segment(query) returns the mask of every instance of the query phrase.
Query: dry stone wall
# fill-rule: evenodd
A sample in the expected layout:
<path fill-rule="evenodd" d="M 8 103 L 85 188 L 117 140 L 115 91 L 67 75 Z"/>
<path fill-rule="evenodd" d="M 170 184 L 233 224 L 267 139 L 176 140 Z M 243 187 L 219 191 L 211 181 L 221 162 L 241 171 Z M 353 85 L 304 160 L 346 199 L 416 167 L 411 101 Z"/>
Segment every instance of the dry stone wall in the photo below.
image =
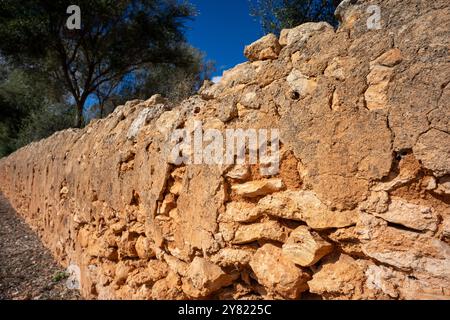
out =
<path fill-rule="evenodd" d="M 103 120 L 92 121 L 85 129 L 58 132 L 49 138 L 29 145 L 0 161 L 0 188 L 16 209 L 39 234 L 58 260 L 65 265 L 75 264 L 81 268 L 81 290 L 84 297 L 95 299 L 272 299 L 407 299 L 450 298 L 450 65 L 449 57 L 450 9 L 448 0 L 425 1 L 415 0 L 346 1 L 336 11 L 341 23 L 337 31 L 325 23 L 307 23 L 281 33 L 280 39 L 270 34 L 244 49 L 249 61 L 226 71 L 219 84 L 205 83 L 199 93 L 176 106 L 171 106 L 159 95 L 144 101 L 130 101 Z M 177 164 L 171 160 L 172 134 L 176 128 L 194 131 L 195 121 L 202 121 L 204 129 L 278 129 L 280 133 L 280 171 L 271 177 L 262 176 L 259 165 L 235 165 Z M 379 5 L 382 13 L 381 29 L 373 30 L 367 28 L 367 7 L 372 4 Z"/>

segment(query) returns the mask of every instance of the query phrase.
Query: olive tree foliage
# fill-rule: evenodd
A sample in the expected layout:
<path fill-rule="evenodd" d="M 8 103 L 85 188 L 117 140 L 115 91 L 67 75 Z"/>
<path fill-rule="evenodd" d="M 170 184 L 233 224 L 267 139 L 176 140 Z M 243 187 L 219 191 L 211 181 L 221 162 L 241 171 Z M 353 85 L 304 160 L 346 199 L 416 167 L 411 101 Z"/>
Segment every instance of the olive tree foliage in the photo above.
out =
<path fill-rule="evenodd" d="M 46 74 L 48 78 L 57 81 L 71 95 L 76 115 L 75 126 L 80 127 L 84 124 L 83 115 L 87 101 L 96 95 L 107 101 L 127 76 L 150 66 L 172 65 L 182 69 L 188 69 L 193 61 L 192 53 L 187 47 L 184 35 L 185 23 L 195 15 L 195 9 L 186 2 L 171 0 L 76 0 L 77 5 L 80 9 L 80 29 L 68 28 L 68 19 L 72 17 L 65 11 L 73 4 L 73 0 L 2 0 L 0 4 L 0 52 L 17 66 L 31 70 L 37 70 Z"/>
<path fill-rule="evenodd" d="M 70 127 L 73 123 L 75 112 L 74 108 L 70 105 L 66 103 L 68 96 L 64 90 L 58 84 L 47 80 L 38 73 L 26 71 L 16 68 L 12 68 L 5 62 L 5 58 L 0 60 L 4 61 L 0 65 L 0 157 L 7 155 L 17 149 L 31 142 L 47 137 L 56 131 Z"/>
<path fill-rule="evenodd" d="M 249 0 L 252 15 L 260 21 L 262 28 L 265 33 L 270 33 L 279 34 L 282 29 L 288 28 L 292 28 L 306 22 L 315 22 L 324 21 L 329 23 L 334 26 L 337 26 L 337 22 L 334 16 L 334 12 L 336 8 L 342 0 Z"/>

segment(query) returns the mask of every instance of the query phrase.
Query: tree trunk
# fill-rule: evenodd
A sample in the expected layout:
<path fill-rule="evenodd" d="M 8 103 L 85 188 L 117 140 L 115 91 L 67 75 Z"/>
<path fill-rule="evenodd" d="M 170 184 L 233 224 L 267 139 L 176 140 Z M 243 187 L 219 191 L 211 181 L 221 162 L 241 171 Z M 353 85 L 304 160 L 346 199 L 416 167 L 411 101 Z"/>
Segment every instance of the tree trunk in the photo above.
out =
<path fill-rule="evenodd" d="M 83 114 L 83 110 L 84 102 L 77 102 L 77 110 L 75 126 L 77 128 L 81 128 L 84 122 Z"/>

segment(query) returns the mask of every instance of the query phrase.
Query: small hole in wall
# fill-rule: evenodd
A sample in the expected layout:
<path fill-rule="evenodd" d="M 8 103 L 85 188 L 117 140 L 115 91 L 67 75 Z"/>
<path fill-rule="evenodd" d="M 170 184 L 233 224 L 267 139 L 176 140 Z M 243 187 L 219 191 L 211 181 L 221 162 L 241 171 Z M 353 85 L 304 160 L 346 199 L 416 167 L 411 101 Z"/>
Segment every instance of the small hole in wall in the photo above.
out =
<path fill-rule="evenodd" d="M 291 91 L 290 94 L 290 98 L 293 100 L 298 100 L 300 98 L 300 94 L 296 91 Z"/>
<path fill-rule="evenodd" d="M 403 159 L 405 157 L 413 151 L 410 149 L 402 149 L 402 150 L 397 151 L 395 156 L 397 161 L 399 161 Z"/>
<path fill-rule="evenodd" d="M 149 152 L 149 150 L 152 144 L 152 141 L 150 141 L 145 148 L 146 152 Z"/>
<path fill-rule="evenodd" d="M 140 198 L 138 193 L 133 190 L 132 197 L 130 203 L 131 206 L 139 206 L 140 202 Z"/>
<path fill-rule="evenodd" d="M 176 129 L 181 129 L 185 128 L 185 122 L 184 121 L 180 122 L 177 126 Z"/>

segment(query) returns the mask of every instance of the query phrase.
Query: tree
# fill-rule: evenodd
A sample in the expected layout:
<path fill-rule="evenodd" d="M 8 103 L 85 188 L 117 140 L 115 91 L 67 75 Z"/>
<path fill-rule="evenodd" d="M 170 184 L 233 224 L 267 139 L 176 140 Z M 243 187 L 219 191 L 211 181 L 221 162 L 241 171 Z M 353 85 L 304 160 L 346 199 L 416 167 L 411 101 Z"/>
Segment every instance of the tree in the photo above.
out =
<path fill-rule="evenodd" d="M 210 61 L 205 61 L 204 55 L 196 49 L 186 45 L 186 51 L 191 60 L 190 62 L 182 66 L 178 66 L 172 63 L 158 64 L 152 64 L 134 73 L 132 77 L 125 82 L 119 93 L 122 97 L 122 102 L 134 98 L 143 99 L 154 94 L 159 93 L 166 97 L 173 105 L 195 93 L 201 86 L 204 80 L 210 78 L 211 74 L 214 70 L 214 62 Z"/>
<path fill-rule="evenodd" d="M 68 128 L 72 126 L 75 110 L 70 105 L 62 103 L 56 103 L 52 104 L 47 104 L 38 109 L 31 110 L 29 115 L 21 121 L 21 125 L 14 141 L 14 149 L 16 149 L 26 145 L 34 141 L 37 141 L 49 137 L 54 133 Z"/>
<path fill-rule="evenodd" d="M 102 118 L 114 110 L 119 105 L 133 99 L 139 99 L 143 100 L 155 94 L 162 94 L 168 101 L 171 105 L 175 105 L 185 99 L 196 93 L 206 79 L 210 79 L 211 75 L 215 70 L 215 63 L 210 60 L 206 60 L 204 54 L 198 50 L 190 46 L 186 45 L 186 57 L 190 57 L 191 61 L 181 66 L 171 63 L 149 64 L 125 76 L 123 80 L 119 83 L 105 83 L 96 90 L 95 95 L 95 102 L 88 110 L 87 115 L 88 119 L 97 118 Z"/>
<path fill-rule="evenodd" d="M 44 71 L 53 79 L 60 82 L 71 95 L 76 107 L 76 126 L 81 127 L 83 123 L 83 111 L 88 97 L 97 94 L 104 100 L 117 88 L 125 77 L 145 66 L 171 64 L 181 67 L 192 63 L 191 53 L 187 52 L 183 33 L 184 23 L 195 14 L 190 5 L 173 0 L 78 0 L 77 4 L 81 10 L 81 30 L 69 30 L 66 25 L 69 15 L 65 12 L 73 0 L 5 0 L 0 3 L 0 51 L 19 65 L 25 68 Z"/>
<path fill-rule="evenodd" d="M 314 22 L 325 21 L 330 23 L 331 25 L 336 26 L 337 22 L 334 16 L 334 12 L 336 8 L 342 0 L 250 0 L 251 10 L 253 16 L 258 17 L 265 33 L 272 33 L 279 34 L 282 29 L 291 28 L 306 22 Z"/>
<path fill-rule="evenodd" d="M 67 94 L 61 87 L 44 78 L 38 72 L 29 72 L 16 68 L 10 68 L 10 66 L 4 59 L 0 59 L 3 63 L 0 63 L 0 157 L 7 155 L 22 146 L 36 140 L 47 137 L 57 130 L 65 129 L 70 126 L 69 119 L 73 117 L 70 106 L 67 102 Z"/>

